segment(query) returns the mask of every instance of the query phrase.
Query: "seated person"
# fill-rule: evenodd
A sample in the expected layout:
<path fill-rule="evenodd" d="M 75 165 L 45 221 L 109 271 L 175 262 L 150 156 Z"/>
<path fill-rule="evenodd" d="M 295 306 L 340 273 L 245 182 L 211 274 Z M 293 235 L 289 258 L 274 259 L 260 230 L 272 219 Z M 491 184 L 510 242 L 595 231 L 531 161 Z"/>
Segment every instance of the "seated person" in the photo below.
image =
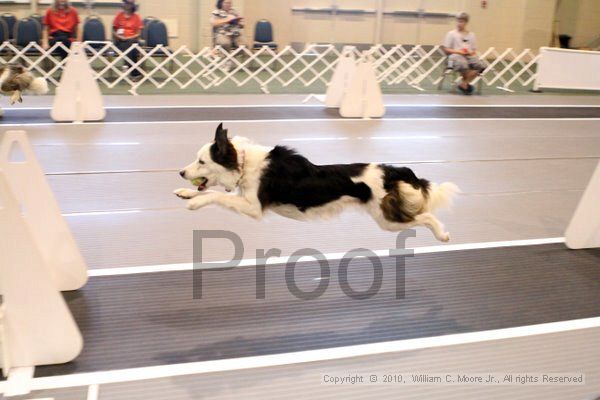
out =
<path fill-rule="evenodd" d="M 123 10 L 117 14 L 113 22 L 113 32 L 115 44 L 120 51 L 126 52 L 125 65 L 127 69 L 138 60 L 139 54 L 138 49 L 133 49 L 128 52 L 126 51 L 135 44 L 139 43 L 139 39 L 143 25 L 143 21 L 137 13 L 137 6 L 134 0 L 123 0 Z M 137 67 L 131 73 L 132 77 L 138 77 L 142 74 Z"/>
<path fill-rule="evenodd" d="M 448 67 L 460 73 L 463 78 L 458 87 L 463 94 L 471 94 L 473 91 L 473 87 L 470 83 L 482 72 L 485 70 L 486 66 L 476 55 L 476 45 L 475 34 L 467 30 L 466 26 L 469 20 L 469 15 L 463 12 L 457 16 L 457 28 L 447 33 L 443 45 L 443 49 L 449 56 L 449 62 Z"/>
<path fill-rule="evenodd" d="M 43 32 L 42 47 L 47 48 L 53 46 L 57 43 L 61 43 L 69 49 L 73 40 L 81 41 L 81 36 L 78 27 L 80 22 L 77 10 L 69 4 L 68 0 L 55 0 L 53 6 L 47 10 L 43 19 Z M 56 50 L 57 56 L 63 59 L 68 55 L 67 50 L 59 46 Z"/>
<path fill-rule="evenodd" d="M 228 51 L 235 49 L 239 46 L 239 37 L 244 26 L 243 19 L 232 7 L 232 0 L 218 0 L 216 5 L 217 9 L 212 12 L 211 19 L 210 21 L 213 28 L 213 37 L 214 45 L 219 46 Z"/>

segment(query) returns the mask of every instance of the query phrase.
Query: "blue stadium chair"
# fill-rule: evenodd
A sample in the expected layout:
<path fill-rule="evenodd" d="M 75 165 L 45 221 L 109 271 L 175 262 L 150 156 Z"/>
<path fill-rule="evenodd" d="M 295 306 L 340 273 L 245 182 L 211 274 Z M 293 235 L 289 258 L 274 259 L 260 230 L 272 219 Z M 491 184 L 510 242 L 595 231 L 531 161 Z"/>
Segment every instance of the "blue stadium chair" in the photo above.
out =
<path fill-rule="evenodd" d="M 8 30 L 6 23 L 4 20 L 0 18 L 0 44 L 9 41 Z M 3 49 L 1 50 L 0 51 L 0 56 L 4 55 L 9 54 L 9 50 L 7 49 Z"/>
<path fill-rule="evenodd" d="M 15 30 L 14 30 L 17 20 L 16 16 L 14 14 L 10 13 L 2 13 L 0 17 L 6 24 L 8 31 L 8 35 L 9 39 L 13 39 L 15 35 Z"/>
<path fill-rule="evenodd" d="M 140 45 L 145 45 L 146 39 L 146 34 L 147 30 L 146 28 L 148 24 L 152 21 L 156 20 L 157 18 L 150 16 L 143 18 L 143 29 L 142 27 L 140 38 L 141 36 Z"/>
<path fill-rule="evenodd" d="M 257 50 L 266 46 L 274 50 L 277 50 L 278 46 L 274 41 L 272 24 L 268 21 L 263 19 L 258 21 L 255 26 L 255 30 L 253 50 Z"/>
<path fill-rule="evenodd" d="M 161 21 L 157 19 L 149 21 L 145 28 L 145 47 L 149 48 L 153 48 L 161 45 L 164 47 L 168 47 L 169 45 L 168 33 L 166 25 Z"/>
<path fill-rule="evenodd" d="M 42 15 L 38 14 L 31 14 L 29 18 L 36 20 L 40 25 L 41 26 L 43 27 L 43 19 Z"/>
<path fill-rule="evenodd" d="M 168 49 L 169 45 L 168 33 L 167 28 L 165 23 L 157 19 L 148 21 L 145 30 L 145 40 L 144 47 L 146 51 L 150 51 L 155 48 L 162 45 L 162 47 Z M 162 48 L 157 50 L 153 53 L 153 57 L 167 57 L 168 55 Z M 173 60 L 169 64 L 169 70 L 173 71 Z"/>
<path fill-rule="evenodd" d="M 17 21 L 14 28 L 14 42 L 16 46 L 22 48 L 28 45 L 32 42 L 40 44 L 42 36 L 42 29 L 40 25 L 36 20 L 29 18 L 24 18 Z M 26 53 L 26 55 L 41 55 L 40 51 L 36 49 L 29 49 Z"/>
<path fill-rule="evenodd" d="M 106 42 L 106 33 L 104 25 L 101 19 L 96 15 L 90 15 L 85 19 L 82 30 L 82 40 L 85 42 Z M 92 43 L 89 45 L 95 49 L 101 49 L 105 44 L 103 43 Z"/>
<path fill-rule="evenodd" d="M 7 41 L 9 41 L 9 35 L 8 28 L 6 22 L 2 19 L 0 17 L 0 43 Z"/>

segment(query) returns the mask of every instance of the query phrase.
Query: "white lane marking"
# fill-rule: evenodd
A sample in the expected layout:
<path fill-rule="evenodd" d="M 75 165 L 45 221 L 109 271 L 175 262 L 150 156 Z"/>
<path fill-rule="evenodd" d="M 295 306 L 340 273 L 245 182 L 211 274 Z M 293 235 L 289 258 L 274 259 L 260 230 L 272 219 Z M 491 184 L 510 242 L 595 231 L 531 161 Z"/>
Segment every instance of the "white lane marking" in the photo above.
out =
<path fill-rule="evenodd" d="M 295 122 L 364 122 L 377 123 L 383 121 L 530 121 L 600 121 L 600 118 L 499 118 L 458 118 L 454 117 L 450 118 L 438 118 L 424 117 L 422 118 L 381 118 L 375 119 L 341 118 L 316 118 L 294 119 L 276 119 L 230 120 L 178 121 L 129 121 L 97 122 L 86 122 L 82 124 L 62 123 L 19 123 L 3 124 L 2 127 L 39 126 L 75 126 L 79 129 L 83 126 L 111 125 L 164 124 L 201 124 L 230 123 L 238 123 L 242 124 L 253 123 L 267 123 L 280 122 L 282 123 Z"/>
<path fill-rule="evenodd" d="M 427 140 L 440 139 L 445 138 L 444 136 L 426 135 L 404 135 L 400 136 L 381 136 L 359 137 L 311 137 L 289 138 L 285 138 L 280 141 L 294 142 L 305 141 L 334 141 L 357 140 L 411 140 L 415 139 L 420 140 Z"/>
<path fill-rule="evenodd" d="M 493 341 L 596 328 L 600 327 L 600 317 L 590 318 L 484 331 L 376 343 L 278 354 L 208 361 L 176 364 L 97 372 L 38 378 L 32 380 L 32 390 L 47 390 L 63 388 L 137 381 L 207 373 L 213 373 L 279 366 L 313 362 L 318 362 L 384 354 Z M 5 390 L 5 383 L 0 381 L 0 394 Z"/>
<path fill-rule="evenodd" d="M 93 216 L 101 216 L 110 215 L 129 214 L 140 213 L 143 211 L 148 211 L 148 209 L 133 209 L 129 210 L 124 210 L 104 211 L 82 212 L 65 213 L 61 214 L 64 217 L 72 217 Z"/>
<path fill-rule="evenodd" d="M 45 147 L 62 146 L 133 146 L 142 145 L 142 142 L 91 142 L 87 143 L 79 142 L 62 142 L 58 143 L 45 143 L 35 144 L 35 146 Z"/>
<path fill-rule="evenodd" d="M 419 247 L 395 250 L 376 250 L 369 253 L 352 252 L 351 255 L 356 257 L 372 256 L 373 252 L 377 257 L 389 257 L 390 253 L 398 255 L 423 254 L 468 250 L 525 246 L 549 244 L 564 243 L 564 237 L 548 238 L 489 242 L 457 244 Z M 161 272 L 184 271 L 192 270 L 194 267 L 194 263 L 180 263 L 178 264 L 170 264 L 142 266 L 93 269 L 89 270 L 89 277 L 95 277 L 110 276 Z M 291 258 L 289 255 L 282 257 L 273 257 L 266 259 L 244 259 L 235 265 L 235 267 L 240 267 L 262 265 L 268 265 L 285 264 L 289 262 Z M 196 267 L 201 269 L 218 268 L 226 268 L 234 266 L 229 261 L 215 261 L 203 263 Z M 319 255 L 328 260 L 338 260 L 351 257 L 349 253 L 331 253 Z"/>
<path fill-rule="evenodd" d="M 386 107 L 401 108 L 502 108 L 600 108 L 600 104 L 503 104 L 443 104 L 437 103 L 433 104 L 421 103 L 415 104 L 394 103 L 385 105 Z M 242 104 L 204 105 L 153 105 L 131 106 L 108 106 L 104 108 L 108 110 L 137 109 L 194 109 L 235 108 L 329 108 L 322 104 L 300 104 L 291 103 L 287 104 Z M 13 108 L 9 111 L 38 111 L 51 110 L 53 107 L 20 107 Z"/>

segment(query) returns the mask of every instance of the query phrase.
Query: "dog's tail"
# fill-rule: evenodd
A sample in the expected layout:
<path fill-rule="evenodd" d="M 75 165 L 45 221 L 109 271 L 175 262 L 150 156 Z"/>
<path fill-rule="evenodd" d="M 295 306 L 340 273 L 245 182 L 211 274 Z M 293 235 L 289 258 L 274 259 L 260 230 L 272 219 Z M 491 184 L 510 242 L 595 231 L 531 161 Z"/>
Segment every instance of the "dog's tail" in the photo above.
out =
<path fill-rule="evenodd" d="M 439 185 L 431 182 L 427 190 L 427 209 L 432 212 L 438 209 L 443 208 L 447 208 L 451 207 L 454 199 L 461 191 L 459 187 L 455 184 L 450 182 L 446 182 Z"/>
<path fill-rule="evenodd" d="M 44 78 L 40 77 L 35 77 L 29 86 L 29 90 L 34 93 L 40 95 L 46 94 L 48 91 L 48 86 L 47 82 Z"/>

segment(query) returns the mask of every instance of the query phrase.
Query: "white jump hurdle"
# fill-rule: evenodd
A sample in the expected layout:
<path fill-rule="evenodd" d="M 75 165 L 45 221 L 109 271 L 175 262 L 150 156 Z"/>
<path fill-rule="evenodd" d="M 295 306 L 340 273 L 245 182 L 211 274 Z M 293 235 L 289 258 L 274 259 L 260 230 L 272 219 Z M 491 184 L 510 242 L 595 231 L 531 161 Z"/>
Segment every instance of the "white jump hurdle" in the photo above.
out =
<path fill-rule="evenodd" d="M 345 47 L 341 54 L 340 59 L 328 87 L 325 100 L 326 106 L 332 108 L 339 108 L 340 117 L 349 118 L 381 118 L 385 113 L 385 108 L 381 91 L 380 84 L 377 79 L 375 69 L 369 58 L 366 54 L 357 61 L 356 61 L 352 47 Z"/>
<path fill-rule="evenodd" d="M 41 365 L 64 363 L 73 360 L 81 351 L 83 344 L 82 336 L 60 292 L 64 290 L 76 290 L 87 282 L 87 267 L 80 253 L 35 156 L 24 131 L 7 131 L 0 143 L 0 238 L 0 292 L 2 299 L 0 314 L 0 360 L 3 374 L 9 376 L 9 384 L 12 372 Z M 23 159 L 14 160 L 17 152 Z"/>
<path fill-rule="evenodd" d="M 350 79 L 354 76 L 356 69 L 356 60 L 351 47 L 346 46 L 343 50 L 336 68 L 327 89 L 325 101 L 326 107 L 333 108 L 339 108 L 347 92 L 350 83 Z"/>
<path fill-rule="evenodd" d="M 572 249 L 595 248 L 600 247 L 600 163 L 598 163 L 595 171 L 579 203 L 575 213 L 566 231 L 565 236 L 567 246 Z"/>
<path fill-rule="evenodd" d="M 106 115 L 101 91 L 95 78 L 94 73 L 88 61 L 84 47 L 81 43 L 75 42 L 72 46 L 70 54 L 67 59 L 59 85 L 56 89 L 51 116 L 56 122 L 72 122 L 95 121 L 103 120 Z"/>

